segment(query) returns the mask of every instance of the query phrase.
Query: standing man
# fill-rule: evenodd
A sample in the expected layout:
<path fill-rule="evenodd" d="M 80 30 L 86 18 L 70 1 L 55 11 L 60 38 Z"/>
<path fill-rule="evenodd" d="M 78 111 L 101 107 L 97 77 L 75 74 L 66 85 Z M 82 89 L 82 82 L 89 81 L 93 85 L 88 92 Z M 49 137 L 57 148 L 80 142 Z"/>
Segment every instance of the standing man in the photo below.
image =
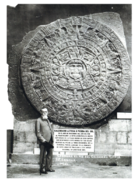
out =
<path fill-rule="evenodd" d="M 45 108 L 41 110 L 41 117 L 37 119 L 36 124 L 36 133 L 38 142 L 40 145 L 40 174 L 42 173 L 47 174 L 47 171 L 52 172 L 56 171 L 52 169 L 52 156 L 53 140 L 53 131 L 51 125 L 51 124 L 48 119 L 48 110 Z"/>

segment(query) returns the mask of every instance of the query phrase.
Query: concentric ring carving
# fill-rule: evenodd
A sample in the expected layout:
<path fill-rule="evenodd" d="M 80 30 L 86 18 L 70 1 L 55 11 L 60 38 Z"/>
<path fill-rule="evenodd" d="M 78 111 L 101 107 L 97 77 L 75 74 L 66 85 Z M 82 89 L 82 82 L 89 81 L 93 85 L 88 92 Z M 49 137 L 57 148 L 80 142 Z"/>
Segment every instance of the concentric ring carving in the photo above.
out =
<path fill-rule="evenodd" d="M 111 29 L 100 23 L 86 17 L 73 17 L 63 20 L 58 20 L 46 26 L 42 26 L 24 49 L 22 55 L 21 69 L 23 86 L 26 94 L 31 102 L 39 112 L 42 108 L 47 107 L 49 111 L 49 116 L 52 120 L 62 124 L 71 125 L 78 125 L 89 124 L 95 121 L 102 119 L 114 111 L 121 102 L 126 94 L 129 83 L 129 72 L 130 70 L 127 52 L 122 43 L 117 36 Z"/>

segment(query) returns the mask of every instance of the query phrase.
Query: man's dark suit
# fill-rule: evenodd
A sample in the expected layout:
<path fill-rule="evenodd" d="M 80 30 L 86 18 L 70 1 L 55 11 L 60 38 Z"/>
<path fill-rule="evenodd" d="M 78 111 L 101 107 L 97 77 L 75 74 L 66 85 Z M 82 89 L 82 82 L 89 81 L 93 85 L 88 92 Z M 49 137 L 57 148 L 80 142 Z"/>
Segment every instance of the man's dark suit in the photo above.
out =
<path fill-rule="evenodd" d="M 53 131 L 51 125 L 51 124 L 48 119 L 46 119 L 38 118 L 36 122 L 36 134 L 37 136 L 38 144 L 40 144 L 40 169 L 41 171 L 44 167 L 45 164 L 45 170 L 53 169 L 51 168 L 52 164 L 52 148 L 50 148 L 45 144 L 44 143 L 45 141 L 50 143 L 52 146 L 53 142 Z"/>

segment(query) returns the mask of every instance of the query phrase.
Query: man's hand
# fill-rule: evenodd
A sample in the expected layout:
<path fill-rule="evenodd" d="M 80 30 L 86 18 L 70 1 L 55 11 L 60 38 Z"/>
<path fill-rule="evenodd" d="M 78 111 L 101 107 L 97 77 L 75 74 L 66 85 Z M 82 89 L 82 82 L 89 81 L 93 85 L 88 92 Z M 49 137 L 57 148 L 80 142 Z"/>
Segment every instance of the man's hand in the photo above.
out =
<path fill-rule="evenodd" d="M 43 141 L 42 142 L 42 143 L 46 143 L 48 141 L 45 140 Z"/>
<path fill-rule="evenodd" d="M 45 141 L 41 143 L 46 146 L 48 148 L 54 148 L 54 146 L 45 140 Z"/>

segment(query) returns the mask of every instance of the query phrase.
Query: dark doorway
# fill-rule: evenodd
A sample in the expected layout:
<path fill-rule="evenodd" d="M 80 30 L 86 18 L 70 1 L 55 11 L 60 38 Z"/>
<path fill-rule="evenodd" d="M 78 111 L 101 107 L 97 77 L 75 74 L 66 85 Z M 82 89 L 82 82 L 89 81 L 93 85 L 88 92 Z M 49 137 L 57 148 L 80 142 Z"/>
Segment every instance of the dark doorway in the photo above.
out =
<path fill-rule="evenodd" d="M 7 128 L 5 128 L 5 163 L 9 161 L 9 159 L 10 153 L 13 153 L 13 129 Z"/>

